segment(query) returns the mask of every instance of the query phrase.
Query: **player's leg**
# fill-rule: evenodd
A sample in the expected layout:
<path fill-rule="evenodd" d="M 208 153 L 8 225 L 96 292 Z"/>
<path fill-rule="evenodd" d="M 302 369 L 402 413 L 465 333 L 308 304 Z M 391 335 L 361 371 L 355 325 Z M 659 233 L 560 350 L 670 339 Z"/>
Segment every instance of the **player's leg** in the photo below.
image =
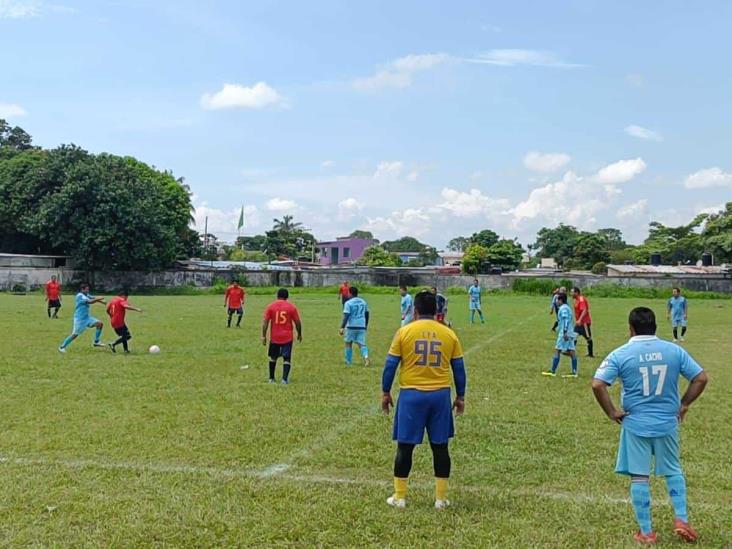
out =
<path fill-rule="evenodd" d="M 400 392 L 397 402 L 395 413 L 392 438 L 397 442 L 397 448 L 394 466 L 394 494 L 386 500 L 388 504 L 397 507 L 404 507 L 408 484 L 408 479 L 412 465 L 412 455 L 415 445 L 421 443 L 426 425 L 426 408 L 422 399 L 426 398 L 426 393 L 412 389 L 405 389 Z"/>
<path fill-rule="evenodd" d="M 681 324 L 682 329 L 681 332 L 681 336 L 680 341 L 684 341 L 684 338 L 686 334 L 687 330 L 687 325 L 686 321 L 682 321 Z"/>
<path fill-rule="evenodd" d="M 268 353 L 268 357 L 269 361 L 268 365 L 269 369 L 269 377 L 268 379 L 269 383 L 276 383 L 275 374 L 277 360 L 281 354 L 280 345 L 270 342 Z"/>
<path fill-rule="evenodd" d="M 673 329 L 672 327 L 673 333 L 673 341 L 676 342 L 678 341 L 678 326 L 677 324 L 673 324 Z"/>
<path fill-rule="evenodd" d="M 478 308 L 478 312 L 480 319 L 480 320 L 483 325 L 484 321 L 485 323 L 483 313 L 481 308 Z"/>
<path fill-rule="evenodd" d="M 132 338 L 131 334 L 129 330 L 126 325 L 124 327 L 123 325 L 122 344 L 124 352 L 125 353 L 129 353 L 128 341 Z"/>
<path fill-rule="evenodd" d="M 451 465 L 451 461 L 448 448 L 449 439 L 454 436 L 454 422 L 452 412 L 451 394 L 448 388 L 435 391 L 431 391 L 425 396 L 429 401 L 426 426 L 433 455 L 433 464 L 435 479 L 435 507 L 439 509 L 444 508 L 450 505 L 448 498 L 448 488 Z"/>
<path fill-rule="evenodd" d="M 358 330 L 354 341 L 359 347 L 360 354 L 364 362 L 365 367 L 370 365 L 369 356 L 369 352 L 368 347 L 366 341 L 366 330 Z"/>
<path fill-rule="evenodd" d="M 97 347 L 104 346 L 101 342 L 101 338 L 103 327 L 103 323 L 95 319 L 91 319 L 89 327 L 95 327 L 95 333 L 94 338 L 93 345 Z"/>
<path fill-rule="evenodd" d="M 351 340 L 345 342 L 344 347 L 344 358 L 346 366 L 352 366 L 353 347 L 352 349 L 353 343 Z"/>
<path fill-rule="evenodd" d="M 64 352 L 67 347 L 87 329 L 87 323 L 84 321 L 77 321 L 75 320 L 73 324 L 72 332 L 62 343 L 59 348 L 59 352 Z"/>
<path fill-rule="evenodd" d="M 291 358 L 292 352 L 293 342 L 282 345 L 283 367 L 283 371 L 282 384 L 288 385 L 289 381 L 289 376 L 291 368 Z"/>
<path fill-rule="evenodd" d="M 52 314 L 51 312 L 52 306 L 52 302 L 50 299 L 47 303 L 47 314 L 49 319 L 50 319 Z"/>
<path fill-rule="evenodd" d="M 53 317 L 54 318 L 58 318 L 58 314 L 61 307 L 62 307 L 61 302 L 59 299 L 56 303 L 54 310 Z"/>
<path fill-rule="evenodd" d="M 586 331 L 586 335 L 588 350 L 587 357 L 594 357 L 594 346 L 592 337 L 591 324 L 585 325 Z"/>
<path fill-rule="evenodd" d="M 243 316 L 243 308 L 239 307 L 241 308 L 237 309 L 237 320 L 236 327 L 238 328 L 240 327 Z"/>
<path fill-rule="evenodd" d="M 227 311 L 227 328 L 230 328 L 234 311 L 232 308 L 228 308 Z"/>
<path fill-rule="evenodd" d="M 475 315 L 475 308 L 471 306 L 470 311 L 470 323 L 472 324 L 474 323 Z"/>
<path fill-rule="evenodd" d="M 627 475 L 631 477 L 630 490 L 631 502 L 640 531 L 636 534 L 635 539 L 643 543 L 652 543 L 656 536 L 652 528 L 651 505 L 651 499 L 649 481 L 653 452 L 652 439 L 635 435 L 621 427 L 620 439 L 615 472 L 621 474 Z"/>
<path fill-rule="evenodd" d="M 680 446 L 677 430 L 669 436 L 653 438 L 655 461 L 655 475 L 665 477 L 668 494 L 674 510 L 674 533 L 685 541 L 690 542 L 696 541 L 698 535 L 689 524 L 687 505 L 687 493 L 685 476 L 680 461 Z"/>
<path fill-rule="evenodd" d="M 72 334 L 65 338 L 65 339 L 60 345 L 58 350 L 61 352 L 65 352 L 65 350 L 78 336 L 78 334 L 74 333 L 72 333 Z"/>

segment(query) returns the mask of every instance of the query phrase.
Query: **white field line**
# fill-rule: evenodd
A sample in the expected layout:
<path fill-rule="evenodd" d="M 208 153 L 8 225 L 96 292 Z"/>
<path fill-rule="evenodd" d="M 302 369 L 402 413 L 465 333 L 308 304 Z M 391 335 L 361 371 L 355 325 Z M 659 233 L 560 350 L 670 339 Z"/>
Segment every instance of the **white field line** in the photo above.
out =
<path fill-rule="evenodd" d="M 114 462 L 85 459 L 60 459 L 17 457 L 0 457 L 0 465 L 40 468 L 60 468 L 74 470 L 94 469 L 127 471 L 137 473 L 172 474 L 209 477 L 216 480 L 229 480 L 237 478 L 247 478 L 265 481 L 270 480 L 307 484 L 322 484 L 345 485 L 382 488 L 386 491 L 392 488 L 391 480 L 362 479 L 316 474 L 299 474 L 289 473 L 284 470 L 276 474 L 265 475 L 261 470 L 185 465 L 162 463 Z M 530 498 L 547 499 L 579 504 L 629 505 L 629 499 L 600 495 L 594 495 L 526 488 L 512 490 L 490 485 L 471 485 L 454 488 L 454 492 L 488 495 L 516 499 Z M 717 510 L 727 506 L 696 502 L 692 507 Z M 433 485 L 430 481 L 413 481 L 409 483 L 413 487 L 429 488 Z M 654 507 L 666 507 L 670 505 L 662 498 L 657 498 L 653 502 Z"/>

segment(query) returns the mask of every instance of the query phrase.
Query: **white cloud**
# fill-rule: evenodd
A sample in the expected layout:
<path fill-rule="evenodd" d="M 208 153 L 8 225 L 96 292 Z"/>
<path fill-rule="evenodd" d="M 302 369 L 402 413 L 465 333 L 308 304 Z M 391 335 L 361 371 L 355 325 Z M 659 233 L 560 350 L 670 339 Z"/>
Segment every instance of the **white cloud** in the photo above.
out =
<path fill-rule="evenodd" d="M 404 163 L 401 161 L 383 161 L 378 164 L 373 177 L 376 179 L 391 178 L 398 178 L 400 175 L 404 167 Z"/>
<path fill-rule="evenodd" d="M 297 203 L 291 200 L 276 197 L 271 199 L 267 201 L 265 207 L 270 211 L 279 212 L 283 212 L 295 210 L 297 207 Z"/>
<path fill-rule="evenodd" d="M 368 218 L 366 226 L 368 230 L 371 230 L 381 236 L 383 232 L 389 237 L 398 237 L 410 235 L 419 237 L 430 232 L 431 228 L 431 218 L 427 211 L 421 208 L 408 208 L 408 209 L 392 212 L 389 217 L 384 217 Z"/>
<path fill-rule="evenodd" d="M 598 171 L 593 180 L 601 183 L 613 185 L 613 184 L 622 183 L 629 181 L 646 169 L 646 163 L 641 158 L 621 160 L 606 166 Z"/>
<path fill-rule="evenodd" d="M 335 161 L 331 160 L 326 160 L 322 162 L 321 163 L 321 168 L 327 169 L 332 167 L 335 166 Z"/>
<path fill-rule="evenodd" d="M 659 132 L 652 130 L 636 125 L 629 125 L 624 128 L 624 132 L 628 135 L 634 137 L 645 140 L 659 141 L 663 141 L 663 136 Z"/>
<path fill-rule="evenodd" d="M 684 186 L 688 189 L 695 189 L 715 187 L 725 187 L 732 186 L 732 173 L 725 172 L 718 167 L 713 167 L 698 171 L 688 176 L 684 182 Z"/>
<path fill-rule="evenodd" d="M 559 68 L 572 68 L 583 67 L 584 65 L 566 62 L 553 52 L 541 50 L 523 49 L 493 49 L 486 52 L 479 54 L 475 57 L 465 60 L 472 63 L 488 64 L 499 66 L 519 66 L 523 65 L 532 66 L 539 66 Z"/>
<path fill-rule="evenodd" d="M 351 219 L 359 213 L 364 207 L 364 206 L 354 198 L 350 197 L 343 200 L 338 203 L 338 217 L 337 215 L 339 221 L 347 221 Z"/>
<path fill-rule="evenodd" d="M 413 182 L 417 180 L 419 176 L 419 171 L 415 170 L 413 170 L 408 174 L 406 178 L 408 182 Z"/>
<path fill-rule="evenodd" d="M 617 218 L 622 220 L 635 219 L 645 216 L 647 212 L 648 199 L 641 199 L 639 200 L 622 206 L 616 213 Z"/>
<path fill-rule="evenodd" d="M 194 195 L 192 199 L 195 209 L 195 228 L 199 233 L 203 234 L 206 223 L 208 217 L 208 232 L 215 235 L 221 239 L 232 239 L 238 232 L 237 226 L 241 210 L 241 206 L 232 209 L 227 211 L 210 207 L 206 201 L 199 202 L 198 197 Z M 259 226 L 260 222 L 259 212 L 256 206 L 252 205 L 245 205 L 244 210 L 245 222 L 244 233 L 250 233 L 250 229 L 254 229 Z"/>
<path fill-rule="evenodd" d="M 724 211 L 726 207 L 724 203 L 721 203 L 713 206 L 703 207 L 703 206 L 698 208 L 698 213 L 715 214 L 719 213 L 720 211 Z"/>
<path fill-rule="evenodd" d="M 457 217 L 466 218 L 479 216 L 490 217 L 501 215 L 505 215 L 510 210 L 510 202 L 506 199 L 495 199 L 483 194 L 479 189 L 472 189 L 468 192 L 463 192 L 447 187 L 442 189 L 440 195 L 443 201 L 438 206 Z"/>
<path fill-rule="evenodd" d="M 443 53 L 434 54 L 411 54 L 394 60 L 379 70 L 372 76 L 354 79 L 351 85 L 358 91 L 377 91 L 386 88 L 394 88 L 401 89 L 411 86 L 413 81 L 412 77 L 415 73 L 431 69 L 448 61 L 451 57 Z"/>
<path fill-rule="evenodd" d="M 543 153 L 532 151 L 525 155 L 523 162 L 525 167 L 530 170 L 538 172 L 547 173 L 555 172 L 563 167 L 570 162 L 571 158 L 570 156 L 564 153 Z"/>
<path fill-rule="evenodd" d="M 0 118 L 8 119 L 18 117 L 26 116 L 27 112 L 21 106 L 16 104 L 0 103 Z"/>
<path fill-rule="evenodd" d="M 11 19 L 17 19 L 33 17 L 40 15 L 41 9 L 41 2 L 34 0 L 0 0 L 0 19 L 6 18 Z"/>
<path fill-rule="evenodd" d="M 261 81 L 249 87 L 237 84 L 230 84 L 226 83 L 221 90 L 213 94 L 207 93 L 203 94 L 200 101 L 201 107 L 206 110 L 215 110 L 235 108 L 261 109 L 271 106 L 287 107 L 287 103 L 285 99 L 281 94 L 264 82 Z"/>

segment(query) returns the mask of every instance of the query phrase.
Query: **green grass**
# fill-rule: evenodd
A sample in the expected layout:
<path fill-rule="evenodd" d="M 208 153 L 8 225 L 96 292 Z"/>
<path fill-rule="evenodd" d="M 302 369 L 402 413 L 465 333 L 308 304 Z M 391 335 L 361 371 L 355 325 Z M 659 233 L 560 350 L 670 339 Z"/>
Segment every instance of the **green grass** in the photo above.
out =
<path fill-rule="evenodd" d="M 451 317 L 467 351 L 469 384 L 466 415 L 456 420 L 458 433 L 452 444 L 451 509 L 440 513 L 431 508 L 433 486 L 429 448 L 422 446 L 416 450 L 407 510 L 387 508 L 394 448 L 390 438 L 391 421 L 379 413 L 380 366 L 398 321 L 398 297 L 365 294 L 373 310 L 369 341 L 376 367 L 344 369 L 338 328 L 340 311 L 336 296 L 304 293 L 292 296 L 303 316 L 305 342 L 296 346 L 291 386 L 267 385 L 265 352 L 259 341 L 260 315 L 270 296 L 251 295 L 243 328 L 226 330 L 222 296 L 138 296 L 131 299 L 147 311 L 142 315 L 129 313 L 133 354 L 125 357 L 90 347 L 91 335 L 86 333 L 61 356 L 55 349 L 70 329 L 70 306 L 62 309 L 63 320 L 46 320 L 42 297 L 0 295 L 0 546 L 44 546 L 525 547 L 630 547 L 635 525 L 627 499 L 627 482 L 613 473 L 618 431 L 595 404 L 588 382 L 600 360 L 581 359 L 579 380 L 545 379 L 538 373 L 548 365 L 553 344 L 547 298 L 506 294 L 486 298 L 487 326 L 468 326 L 465 296 L 451 298 Z M 687 347 L 710 373 L 709 389 L 693 407 L 682 429 L 682 453 L 688 481 L 690 514 L 705 547 L 732 546 L 732 378 L 731 301 L 692 301 Z M 663 300 L 595 298 L 591 302 L 598 355 L 625 341 L 627 311 L 634 306 L 648 303 L 662 316 Z M 662 480 L 653 480 L 654 518 L 662 545 L 678 546 L 669 530 L 672 517 Z M 152 343 L 162 346 L 159 356 L 143 352 Z"/>

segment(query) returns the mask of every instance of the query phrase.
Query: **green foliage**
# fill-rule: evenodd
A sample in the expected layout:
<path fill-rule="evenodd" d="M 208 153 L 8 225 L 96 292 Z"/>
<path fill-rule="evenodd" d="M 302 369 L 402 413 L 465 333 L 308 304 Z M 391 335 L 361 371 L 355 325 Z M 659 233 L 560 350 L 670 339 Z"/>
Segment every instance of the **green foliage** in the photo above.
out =
<path fill-rule="evenodd" d="M 607 274 L 607 264 L 604 262 L 598 262 L 593 265 L 591 269 L 591 273 L 599 275 L 603 275 Z"/>
<path fill-rule="evenodd" d="M 488 262 L 489 252 L 488 248 L 479 244 L 471 244 L 465 251 L 462 260 L 462 268 L 463 272 L 471 274 L 477 274 L 482 272 L 483 266 Z"/>
<path fill-rule="evenodd" d="M 610 264 L 621 265 L 625 264 L 627 262 L 633 263 L 635 260 L 636 246 L 629 246 L 623 249 L 611 250 L 609 253 L 610 258 L 609 261 Z"/>
<path fill-rule="evenodd" d="M 18 126 L 11 127 L 5 120 L 0 118 L 0 158 L 5 155 L 10 155 L 15 152 L 33 149 L 32 138 L 27 132 Z"/>
<path fill-rule="evenodd" d="M 635 256 L 638 263 L 647 264 L 652 253 L 660 253 L 663 264 L 696 263 L 704 250 L 704 245 L 701 234 L 697 230 L 707 217 L 707 214 L 700 214 L 688 224 L 675 227 L 670 227 L 654 221 L 649 224 L 649 235 L 642 246 L 636 248 Z"/>
<path fill-rule="evenodd" d="M 464 237 L 460 236 L 452 239 L 448 242 L 447 247 L 448 250 L 456 252 L 460 252 L 465 251 L 470 244 L 472 240 L 468 237 Z"/>
<path fill-rule="evenodd" d="M 558 281 L 552 279 L 531 277 L 516 277 L 512 283 L 512 291 L 516 293 L 538 295 L 551 295 L 555 288 L 565 286 L 568 290 L 575 284 L 570 280 L 566 279 L 562 279 Z"/>
<path fill-rule="evenodd" d="M 716 264 L 728 263 L 732 263 L 732 202 L 727 202 L 724 209 L 714 214 L 709 215 L 707 219 L 701 234 L 702 241 L 705 251 L 712 253 Z"/>
<path fill-rule="evenodd" d="M 376 244 L 379 241 L 375 239 L 374 238 L 373 234 L 369 231 L 359 230 L 355 230 L 348 236 L 351 238 L 356 238 L 376 240 Z"/>
<path fill-rule="evenodd" d="M 572 259 L 578 267 L 575 268 L 587 269 L 591 269 L 596 263 L 609 261 L 610 257 L 607 248 L 607 242 L 602 236 L 595 234 L 582 234 L 575 242 Z"/>
<path fill-rule="evenodd" d="M 362 257 L 358 262 L 358 264 L 374 267 L 381 266 L 401 266 L 401 261 L 396 253 L 392 253 L 387 251 L 382 247 L 378 245 L 374 245 L 366 248 Z"/>
<path fill-rule="evenodd" d="M 672 294 L 672 287 L 655 287 L 647 288 L 629 287 L 608 283 L 604 283 L 585 288 L 582 291 L 584 295 L 595 297 L 630 298 L 657 299 L 666 299 L 670 298 Z M 732 294 L 723 294 L 714 292 L 683 290 L 683 295 L 690 299 L 702 299 L 706 300 L 717 299 L 732 299 Z"/>
<path fill-rule="evenodd" d="M 604 228 L 599 230 L 595 233 L 604 240 L 604 248 L 609 252 L 613 250 L 621 250 L 627 247 L 627 245 L 623 239 L 621 230 L 614 228 Z"/>
<path fill-rule="evenodd" d="M 485 229 L 471 235 L 470 239 L 470 244 L 475 244 L 488 248 L 495 244 L 499 241 L 499 235 L 495 232 L 489 229 Z"/>
<path fill-rule="evenodd" d="M 514 241 L 509 239 L 502 239 L 495 243 L 488 249 L 487 260 L 492 266 L 496 266 L 506 270 L 515 270 L 520 266 L 523 254 L 523 250 L 521 246 Z"/>
<path fill-rule="evenodd" d="M 563 265 L 573 255 L 576 242 L 580 236 L 580 232 L 574 226 L 565 225 L 560 223 L 556 228 L 552 229 L 545 227 L 539 230 L 537 234 L 537 239 L 534 247 L 538 252 L 539 257 L 547 258 L 552 257 L 556 260 L 559 265 Z"/>

